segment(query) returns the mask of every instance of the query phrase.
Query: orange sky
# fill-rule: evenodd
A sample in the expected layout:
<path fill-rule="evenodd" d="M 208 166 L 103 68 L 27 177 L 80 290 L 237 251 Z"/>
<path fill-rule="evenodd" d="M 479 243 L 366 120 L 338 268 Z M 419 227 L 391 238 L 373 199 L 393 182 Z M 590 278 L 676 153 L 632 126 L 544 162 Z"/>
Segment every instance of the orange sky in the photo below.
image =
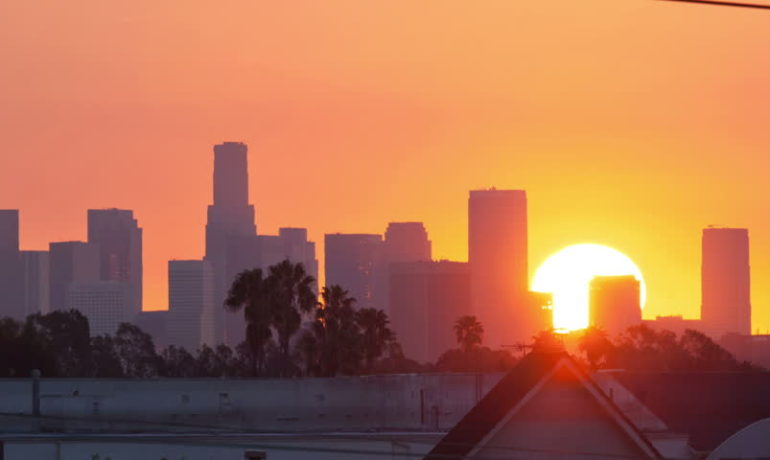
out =
<path fill-rule="evenodd" d="M 166 308 L 166 261 L 170 258 L 197 258 L 203 254 L 205 211 L 211 199 L 212 144 L 238 139 L 250 144 L 251 199 L 257 206 L 258 231 L 272 234 L 280 225 L 307 226 L 318 243 L 327 231 L 382 232 L 389 220 L 424 220 L 432 238 L 436 257 L 466 260 L 466 201 L 469 188 L 525 188 L 529 193 L 531 272 L 550 254 L 570 243 L 603 243 L 627 253 L 644 271 L 649 291 L 647 315 L 679 313 L 698 316 L 700 229 L 709 224 L 749 227 L 752 247 L 754 329 L 770 328 L 770 12 L 638 0 L 438 1 L 326 1 L 256 2 L 252 0 L 161 2 L 146 0 L 129 2 L 4 0 L 0 8 L 0 208 L 21 208 L 24 249 L 45 249 L 49 240 L 86 239 L 86 208 L 117 207 L 134 209 L 145 234 L 145 309 Z"/>

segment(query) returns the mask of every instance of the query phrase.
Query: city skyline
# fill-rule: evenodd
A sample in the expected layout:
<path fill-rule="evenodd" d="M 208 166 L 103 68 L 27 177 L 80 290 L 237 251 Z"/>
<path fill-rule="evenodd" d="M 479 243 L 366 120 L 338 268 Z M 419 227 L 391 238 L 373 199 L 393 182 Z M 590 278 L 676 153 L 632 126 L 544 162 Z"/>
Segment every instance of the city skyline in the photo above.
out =
<path fill-rule="evenodd" d="M 281 236 L 276 236 L 260 234 L 256 235 L 256 229 L 259 219 L 253 205 L 247 204 L 249 183 L 248 174 L 244 177 L 238 177 L 247 171 L 248 155 L 248 147 L 245 143 L 238 141 L 227 141 L 214 146 L 215 158 L 213 171 L 214 183 L 213 192 L 214 198 L 213 202 L 221 204 L 231 200 L 234 203 L 227 203 L 222 209 L 227 210 L 229 209 L 237 211 L 240 207 L 247 207 L 251 210 L 243 216 L 236 219 L 243 221 L 238 225 L 249 227 L 255 233 L 242 236 L 232 235 L 237 239 L 227 243 L 228 251 L 232 250 L 241 251 L 256 244 L 257 247 L 242 254 L 243 260 L 236 262 L 236 266 L 252 263 L 257 263 L 257 268 L 267 269 L 267 266 L 271 263 L 277 263 L 281 257 L 279 253 L 262 256 L 260 254 L 264 250 L 281 252 L 289 249 L 287 248 L 279 249 L 290 242 L 283 243 L 276 240 L 272 245 L 278 244 L 275 249 L 257 248 L 269 243 L 269 239 L 284 238 L 284 231 L 292 231 L 296 230 L 302 232 L 300 236 L 300 240 L 307 241 L 308 230 L 304 228 L 290 228 L 282 227 L 278 229 Z M 495 187 L 481 190 L 469 190 L 470 199 L 469 203 L 473 203 L 473 197 L 489 196 L 490 198 L 494 196 L 498 200 L 504 196 L 509 196 L 515 200 L 512 203 L 505 203 L 502 201 L 494 206 L 503 205 L 501 209 L 505 209 L 514 213 L 510 217 L 514 219 L 512 223 L 495 222 L 494 212 L 485 219 L 493 219 L 488 223 L 484 223 L 487 227 L 486 233 L 495 226 L 501 224 L 505 226 L 512 225 L 520 225 L 515 223 L 516 219 L 522 219 L 519 215 L 523 216 L 523 224 L 524 240 L 518 245 L 528 249 L 527 235 L 528 219 L 527 215 L 526 190 L 501 190 Z M 341 237 L 345 238 L 356 237 L 376 237 L 378 242 L 377 253 L 374 260 L 376 264 L 385 264 L 382 268 L 386 267 L 388 259 L 386 246 L 381 246 L 387 241 L 382 237 L 386 237 L 393 227 L 400 228 L 420 229 L 419 231 L 423 232 L 425 238 L 429 237 L 422 222 L 416 221 L 411 222 L 390 222 L 386 230 L 379 233 L 369 234 L 362 234 L 343 232 L 328 233 L 323 236 L 326 244 L 329 237 Z M 368 300 L 364 299 L 359 299 L 360 307 L 372 306 L 388 312 L 390 305 L 388 305 L 387 294 L 388 290 L 387 283 L 387 273 L 383 272 L 375 275 L 379 278 L 373 278 L 374 286 L 377 291 L 374 296 Z M 97 210 L 91 209 L 87 210 L 88 216 L 88 224 L 89 232 L 93 231 L 91 219 L 94 215 L 114 216 L 116 217 L 121 216 L 133 219 L 133 210 L 119 210 L 115 208 Z M 689 318 L 703 318 L 702 313 L 703 298 L 701 304 L 698 308 L 698 314 L 694 315 L 682 314 L 682 311 L 667 311 L 650 313 L 648 309 L 643 309 L 642 314 L 648 321 L 658 317 L 681 316 Z M 233 162 L 231 157 L 227 156 L 226 163 L 227 173 L 217 172 L 217 166 L 222 160 L 219 153 L 231 151 L 234 148 L 239 151 L 240 160 Z M 749 314 L 748 325 L 740 331 L 753 333 L 759 330 L 755 323 L 751 323 L 752 317 L 756 319 L 762 311 L 751 310 L 750 304 L 748 307 Z M 316 267 L 317 274 L 316 279 L 319 283 L 327 281 L 322 273 L 329 271 L 325 264 L 328 257 L 328 252 L 325 256 L 318 255 L 319 259 L 324 260 L 324 270 L 320 270 Z M 522 306 L 514 308 L 517 312 L 510 311 L 511 318 L 526 318 L 530 315 L 522 311 L 518 311 L 521 308 L 527 308 Z M 215 327 L 220 341 L 224 330 L 222 320 L 218 320 L 219 325 Z M 471 308 L 483 319 L 489 314 L 477 306 Z M 720 227 L 710 226 L 703 230 L 704 238 L 707 233 L 720 231 Z M 138 257 L 141 264 L 142 257 L 141 246 L 141 228 L 139 228 L 139 250 Z M 497 335 L 492 333 L 492 342 L 505 344 L 507 341 L 498 339 Z M 530 273 L 529 278 L 530 289 L 531 288 L 533 273 L 537 267 L 530 267 L 528 271 Z M 351 294 L 355 294 L 355 290 L 359 287 L 357 282 L 353 282 L 348 289 L 352 289 Z M 521 253 L 520 249 L 512 246 L 506 250 L 506 252 Z M 168 309 L 168 308 L 145 308 L 144 311 L 164 311 Z M 725 231 L 736 231 L 746 233 L 748 229 L 742 229 L 724 228 Z M 472 205 L 469 209 L 468 220 L 469 224 L 473 219 L 471 217 L 473 213 L 479 211 L 473 211 Z M 748 257 L 749 248 L 747 239 L 744 253 L 742 253 L 742 257 Z M 514 241 L 517 237 L 516 235 L 520 230 L 516 229 L 509 237 Z M 254 238 L 254 242 L 250 244 L 247 240 L 239 241 L 238 238 Z M 235 181 L 228 181 L 229 176 L 234 173 L 236 174 Z M 433 258 L 434 261 L 445 261 L 449 262 L 449 259 L 441 258 Z M 430 241 L 426 239 L 428 255 L 430 253 Z M 468 257 L 467 260 L 451 261 L 457 263 L 464 263 L 468 262 Z M 706 257 L 705 246 L 702 247 L 702 256 Z M 516 289 L 514 285 L 521 283 L 512 282 L 509 287 Z M 171 288 L 170 284 L 166 289 L 167 298 Z M 20 228 L 18 235 L 20 241 L 23 233 Z M 139 289 L 141 292 L 141 284 L 143 280 L 140 276 L 139 281 Z M 223 315 L 224 311 L 214 310 L 219 315 Z M 527 255 L 525 255 L 524 265 L 526 268 L 527 262 Z M 267 257 L 267 260 L 260 262 L 260 257 Z M 747 265 L 747 277 L 750 272 L 751 268 Z M 6 214 L 17 210 L 5 210 Z M 423 260 L 424 256 L 413 259 L 416 260 Z M 522 204 L 516 204 L 515 201 L 520 199 Z M 86 244 L 82 242 L 68 242 L 67 244 L 75 243 Z M 228 279 L 234 276 L 234 274 L 227 274 Z M 22 249 L 22 252 L 35 252 L 33 251 Z M 217 188 L 217 179 L 222 186 Z M 492 320 L 491 324 L 498 324 L 500 323 Z M 322 250 L 325 251 L 327 246 L 325 243 Z M 136 226 L 136 219 L 134 219 L 132 224 Z M 179 260 L 176 258 L 171 258 L 170 261 Z M 401 244 L 408 244 L 406 239 Z M 226 339 L 225 342 L 232 342 L 232 340 Z M 313 265 L 311 260 L 311 274 Z M 701 289 L 705 288 L 701 282 Z M 215 214 L 222 215 L 221 211 Z M 751 330 L 749 325 L 754 325 Z M 309 245 L 315 245 L 311 241 Z M 253 262 L 246 262 L 249 260 L 253 260 Z M 228 325 L 225 329 L 232 327 Z M 233 242 L 235 245 L 230 248 Z M 481 302 L 487 305 L 488 302 Z M 224 189 L 228 193 L 223 193 Z M 213 208 L 210 204 L 208 208 Z M 318 264 L 318 259 L 314 263 Z M 336 283 L 341 282 L 337 279 Z M 247 245 L 241 248 L 243 244 Z M 412 248 L 413 251 L 418 248 Z M 258 251 L 252 254 L 254 250 Z M 141 274 L 141 265 L 139 270 Z M 528 320 L 534 320 L 533 317 Z M 267 263 L 270 259 L 272 262 Z M 521 206 L 521 210 L 517 209 Z M 243 214 L 239 212 L 235 214 Z M 494 254 L 493 250 L 490 254 Z M 207 259 L 204 255 L 203 259 Z M 382 304 L 380 307 L 378 303 Z M 487 321 L 489 324 L 489 317 Z"/>
<path fill-rule="evenodd" d="M 0 169 L 0 208 L 21 208 L 21 249 L 45 249 L 49 241 L 86 240 L 85 209 L 114 207 L 133 210 L 145 231 L 145 309 L 166 308 L 166 260 L 202 257 L 205 206 L 211 203 L 210 147 L 224 140 L 239 140 L 251 145 L 249 202 L 256 204 L 260 233 L 274 234 L 281 226 L 307 227 L 322 256 L 323 234 L 336 232 L 381 233 L 389 221 L 423 221 L 430 234 L 435 258 L 463 261 L 467 252 L 466 191 L 493 186 L 527 190 L 530 216 L 530 273 L 551 254 L 572 243 L 595 242 L 621 250 L 640 266 L 650 287 L 645 317 L 678 314 L 696 318 L 700 307 L 700 230 L 714 224 L 750 229 L 755 329 L 770 330 L 770 212 L 764 171 L 770 143 L 766 137 L 768 64 L 765 19 L 749 11 L 651 2 L 594 1 L 576 5 L 566 2 L 531 5 L 492 4 L 471 9 L 459 3 L 443 5 L 441 27 L 433 25 L 435 9 L 397 4 L 393 10 L 336 3 L 326 6 L 334 15 L 266 5 L 272 23 L 242 19 L 252 16 L 193 3 L 186 11 L 131 7 L 120 15 L 106 5 L 83 14 L 77 7 L 34 11 L 21 3 L 4 5 L 2 45 L 15 72 L 5 74 L 3 119 L 5 148 L 16 155 Z M 288 27 L 303 27 L 314 39 L 294 34 L 275 48 L 254 45 Z M 204 20 L 218 20 L 222 27 L 202 32 L 213 47 L 200 51 L 191 33 Z M 59 32 L 63 26 L 72 31 L 64 48 L 56 35 L 30 36 L 41 28 Z M 554 20 L 571 46 L 545 33 Z M 129 32 L 134 21 L 147 25 L 140 38 Z M 406 32 L 395 37 L 390 33 L 398 23 Z M 104 40 L 89 40 L 90 33 L 100 33 Z M 510 22 L 523 24 L 512 32 Z"/>

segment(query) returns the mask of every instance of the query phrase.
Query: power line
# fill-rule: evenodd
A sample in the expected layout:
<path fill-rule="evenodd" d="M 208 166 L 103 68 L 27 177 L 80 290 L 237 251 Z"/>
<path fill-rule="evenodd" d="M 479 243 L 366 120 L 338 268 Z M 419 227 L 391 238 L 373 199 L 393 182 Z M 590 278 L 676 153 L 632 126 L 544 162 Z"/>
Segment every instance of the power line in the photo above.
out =
<path fill-rule="evenodd" d="M 735 2 L 731 1 L 711 0 L 659 0 L 662 1 L 675 2 L 690 3 L 710 5 L 719 6 L 738 7 L 743 8 L 762 9 L 766 9 L 770 10 L 770 5 L 763 4 L 749 3 Z"/>

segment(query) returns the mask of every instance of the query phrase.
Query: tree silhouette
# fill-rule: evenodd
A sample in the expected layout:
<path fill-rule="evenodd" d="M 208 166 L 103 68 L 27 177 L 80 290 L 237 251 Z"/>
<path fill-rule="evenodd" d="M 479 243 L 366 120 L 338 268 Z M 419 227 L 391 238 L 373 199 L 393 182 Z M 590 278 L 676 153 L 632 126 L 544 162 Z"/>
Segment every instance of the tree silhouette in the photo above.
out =
<path fill-rule="evenodd" d="M 162 364 L 160 374 L 165 377 L 173 377 L 188 378 L 196 376 L 196 359 L 192 354 L 182 347 L 170 345 L 161 352 Z"/>
<path fill-rule="evenodd" d="M 383 354 L 388 343 L 394 339 L 394 334 L 388 326 L 389 322 L 387 315 L 381 310 L 372 308 L 357 310 L 355 319 L 362 332 L 362 336 L 365 364 L 365 372 L 371 372 L 374 366 L 375 360 Z"/>
<path fill-rule="evenodd" d="M 117 353 L 113 337 L 109 335 L 95 336 L 91 340 L 91 364 L 89 376 L 93 377 L 110 378 L 119 378 L 125 376 L 120 358 Z"/>
<path fill-rule="evenodd" d="M 249 350 L 249 359 L 252 375 L 257 376 L 263 374 L 265 363 L 265 347 L 272 336 L 271 324 L 273 319 L 270 299 L 267 295 L 266 283 L 261 269 L 245 270 L 237 276 L 229 290 L 224 307 L 231 311 L 236 312 L 242 309 L 246 323 L 246 338 L 245 343 Z"/>
<path fill-rule="evenodd" d="M 291 374 L 292 361 L 290 354 L 290 342 L 293 335 L 299 330 L 302 319 L 302 314 L 311 312 L 318 302 L 312 288 L 314 278 L 306 274 L 302 264 L 294 264 L 287 260 L 278 264 L 270 267 L 270 273 L 264 284 L 266 288 L 266 294 L 269 299 L 272 316 L 271 323 L 278 334 L 278 347 L 281 363 L 280 375 L 286 377 Z"/>
<path fill-rule="evenodd" d="M 318 344 L 318 367 L 320 375 L 330 377 L 340 373 L 352 375 L 358 372 L 363 354 L 361 348 L 361 338 L 355 319 L 354 299 L 344 289 L 337 285 L 333 285 L 323 288 L 321 298 L 322 300 L 316 311 L 316 317 L 311 326 L 312 336 Z"/>
<path fill-rule="evenodd" d="M 578 347 L 585 355 L 590 367 L 597 370 L 606 361 L 613 351 L 614 347 L 607 334 L 604 330 L 598 327 L 593 326 L 585 329 L 578 342 Z"/>
<path fill-rule="evenodd" d="M 484 331 L 483 325 L 479 322 L 475 316 L 467 315 L 457 319 L 453 327 L 457 341 L 463 351 L 469 352 L 477 346 L 481 345 Z"/>
<path fill-rule="evenodd" d="M 39 345 L 50 352 L 55 357 L 56 369 L 55 374 L 60 376 L 75 375 L 86 375 L 90 366 L 90 342 L 89 323 L 87 318 L 77 310 L 57 310 L 45 315 L 40 313 L 33 314 L 27 317 L 25 328 L 26 334 L 34 336 Z"/>
<path fill-rule="evenodd" d="M 126 376 L 136 378 L 145 378 L 156 377 L 159 373 L 159 369 L 161 361 L 160 357 L 157 355 L 152 337 L 137 326 L 129 323 L 121 323 L 119 326 L 114 338 L 115 349 L 120 361 Z"/>

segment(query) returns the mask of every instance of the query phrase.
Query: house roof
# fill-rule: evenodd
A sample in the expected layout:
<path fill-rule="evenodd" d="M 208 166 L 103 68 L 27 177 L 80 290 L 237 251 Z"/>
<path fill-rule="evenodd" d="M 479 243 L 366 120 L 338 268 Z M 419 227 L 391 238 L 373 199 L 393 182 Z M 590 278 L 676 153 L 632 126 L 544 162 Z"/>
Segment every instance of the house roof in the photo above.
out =
<path fill-rule="evenodd" d="M 688 433 L 692 447 L 699 451 L 711 451 L 731 435 L 754 422 L 770 417 L 770 372 L 670 372 L 669 373 L 613 371 L 612 376 L 637 397 L 640 401 L 673 430 L 684 433 Z"/>
<path fill-rule="evenodd" d="M 434 460 L 463 459 L 474 451 L 500 425 L 505 422 L 507 417 L 532 393 L 536 392 L 540 383 L 566 365 L 603 405 L 634 442 L 653 459 L 661 456 L 649 441 L 614 405 L 594 383 L 588 375 L 580 370 L 580 366 L 564 351 L 557 352 L 532 352 L 521 360 L 518 365 L 502 378 L 499 383 L 488 392 L 447 434 L 426 456 L 424 460 Z"/>

